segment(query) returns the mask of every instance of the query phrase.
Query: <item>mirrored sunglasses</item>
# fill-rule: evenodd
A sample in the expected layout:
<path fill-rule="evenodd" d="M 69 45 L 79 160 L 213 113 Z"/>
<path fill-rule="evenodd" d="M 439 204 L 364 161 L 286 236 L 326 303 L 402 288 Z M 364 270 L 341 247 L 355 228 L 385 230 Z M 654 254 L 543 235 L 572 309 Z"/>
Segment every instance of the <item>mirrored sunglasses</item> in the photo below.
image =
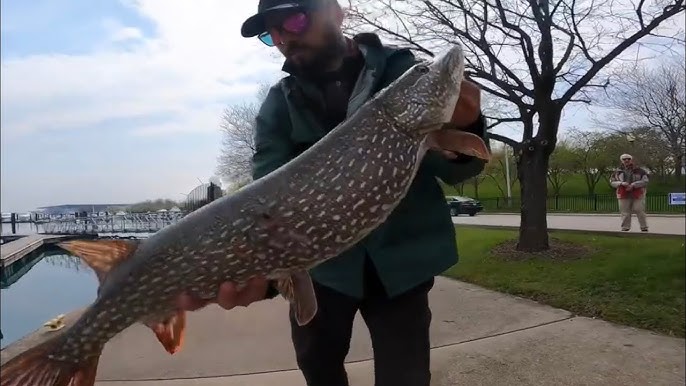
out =
<path fill-rule="evenodd" d="M 279 25 L 273 26 L 269 29 L 273 28 L 280 32 L 285 32 L 297 35 L 303 34 L 309 26 L 309 18 L 305 12 L 297 12 L 283 19 Z M 268 30 L 258 35 L 258 39 L 266 45 L 271 47 L 275 45 L 273 38 Z"/>

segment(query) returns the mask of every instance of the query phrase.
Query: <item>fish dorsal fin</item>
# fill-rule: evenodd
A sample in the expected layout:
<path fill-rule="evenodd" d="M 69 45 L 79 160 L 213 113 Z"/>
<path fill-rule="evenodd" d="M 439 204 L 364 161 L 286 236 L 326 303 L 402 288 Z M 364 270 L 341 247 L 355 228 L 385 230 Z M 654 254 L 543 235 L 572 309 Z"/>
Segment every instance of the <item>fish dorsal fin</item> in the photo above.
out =
<path fill-rule="evenodd" d="M 111 269 L 130 257 L 134 253 L 138 246 L 138 241 L 120 240 L 71 240 L 58 243 L 57 246 L 82 259 L 95 272 L 101 284 L 107 274 Z"/>

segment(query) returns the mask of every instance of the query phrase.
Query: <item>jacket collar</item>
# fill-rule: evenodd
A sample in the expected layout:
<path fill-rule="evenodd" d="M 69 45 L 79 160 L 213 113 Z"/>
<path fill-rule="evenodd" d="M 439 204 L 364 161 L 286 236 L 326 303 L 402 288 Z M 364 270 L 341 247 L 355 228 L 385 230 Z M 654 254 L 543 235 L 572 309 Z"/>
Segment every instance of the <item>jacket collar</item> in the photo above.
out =
<path fill-rule="evenodd" d="M 364 65 L 358 81 L 365 84 L 366 94 L 377 87 L 386 66 L 386 55 L 383 47 L 380 41 L 376 35 L 371 34 L 360 34 L 348 40 L 351 46 L 355 48 L 364 58 Z M 320 103 L 319 108 L 323 108 L 324 96 L 317 86 L 306 78 L 298 77 L 295 73 L 283 79 L 282 88 L 287 99 L 290 99 L 299 109 L 303 117 L 310 117 L 307 119 L 312 119 L 307 110 L 313 108 L 312 104 Z M 304 126 L 293 127 L 292 135 L 297 138 L 310 138 L 315 134 L 312 129 Z M 314 131 L 322 135 L 325 133 L 315 129 Z M 284 71 L 288 68 L 284 64 Z M 372 39 L 367 35 L 373 35 Z M 316 126 L 315 121 L 312 125 Z"/>

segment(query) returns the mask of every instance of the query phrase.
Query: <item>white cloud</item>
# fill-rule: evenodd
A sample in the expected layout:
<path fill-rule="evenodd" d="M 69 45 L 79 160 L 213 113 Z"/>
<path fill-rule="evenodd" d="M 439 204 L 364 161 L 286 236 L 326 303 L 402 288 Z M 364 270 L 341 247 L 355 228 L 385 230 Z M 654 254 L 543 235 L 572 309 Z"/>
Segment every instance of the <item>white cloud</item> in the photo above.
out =
<path fill-rule="evenodd" d="M 143 32 L 139 28 L 133 27 L 128 27 L 123 25 L 116 20 L 111 19 L 107 19 L 103 22 L 103 26 L 109 34 L 109 41 L 114 43 L 119 42 L 142 40 L 144 37 Z"/>
<path fill-rule="evenodd" d="M 216 121 L 221 110 L 218 105 L 253 96 L 256 80 L 263 76 L 273 79 L 278 72 L 281 61 L 270 55 L 270 50 L 255 39 L 245 39 L 240 36 L 240 23 L 256 11 L 256 2 L 216 0 L 137 0 L 126 3 L 153 22 L 157 37 L 144 36 L 139 27 L 122 25 L 118 20 L 104 20 L 103 24 L 109 35 L 97 51 L 82 55 L 35 55 L 4 60 L 2 64 L 3 80 L 1 87 L 3 140 L 43 130 L 88 127 L 110 120 L 169 114 L 171 118 L 179 120 L 179 124 L 163 124 L 156 128 L 147 127 L 141 128 L 146 134 L 176 132 L 182 127 L 201 127 L 205 130 L 217 130 L 217 126 L 207 126 L 207 122 Z M 131 43 L 124 47 L 117 43 Z"/>
<path fill-rule="evenodd" d="M 125 4 L 151 21 L 156 33 L 155 37 L 146 36 L 138 26 L 128 26 L 113 18 L 101 21 L 108 35 L 94 53 L 79 55 L 39 55 L 2 60 L 3 80 L 1 84 L 2 136 L 4 140 L 45 130 L 92 127 L 106 121 L 153 116 L 169 116 L 169 122 L 140 128 L 140 136 L 194 130 L 216 130 L 216 126 L 207 124 L 217 120 L 223 104 L 253 96 L 257 79 L 264 75 L 272 80 L 279 74 L 280 57 L 255 39 L 245 39 L 240 36 L 240 26 L 244 19 L 256 11 L 257 1 L 198 0 L 124 0 Z"/>
<path fill-rule="evenodd" d="M 221 111 L 227 104 L 245 98 L 252 99 L 259 80 L 265 76 L 270 82 L 278 78 L 281 59 L 277 51 L 264 46 L 256 39 L 245 39 L 240 36 L 240 24 L 257 9 L 257 0 L 121 0 L 150 21 L 154 31 L 154 37 L 142 26 L 124 24 L 122 20 L 110 19 L 98 21 L 106 34 L 90 53 L 77 55 L 41 54 L 19 57 L 2 57 L 2 81 L 0 85 L 0 110 L 3 161 L 2 194 L 2 209 L 25 210 L 38 206 L 71 202 L 128 202 L 149 198 L 178 196 L 197 185 L 197 178 L 207 178 L 212 172 L 220 142 L 218 127 Z M 12 140 L 30 136 L 32 144 L 65 141 L 74 149 L 73 135 L 55 141 L 54 136 L 41 136 L 45 131 L 88 128 L 91 149 L 102 145 L 93 140 L 94 134 L 110 128 L 133 139 L 121 139 L 122 156 L 113 160 L 85 159 L 76 151 L 62 151 L 63 144 L 57 143 L 51 154 L 33 153 L 23 159 L 32 166 L 19 169 L 17 160 L 4 154 L 18 154 Z M 3 23 L 2 32 L 14 29 L 17 34 L 37 24 L 50 25 L 51 15 L 61 11 L 64 2 L 50 1 L 12 20 L 14 26 Z M 199 145 L 171 149 L 156 146 L 154 154 L 146 156 L 144 147 L 156 142 L 150 137 L 172 136 L 188 132 L 205 134 Z M 79 170 L 79 165 L 97 162 L 98 173 Z M 127 161 L 124 151 L 136 151 L 135 161 Z M 126 126 L 110 124 L 131 119 Z"/>
<path fill-rule="evenodd" d="M 239 35 L 241 23 L 257 10 L 257 1 L 198 0 L 121 0 L 151 23 L 153 36 L 146 26 L 127 24 L 121 19 L 87 20 L 84 25 L 99 25 L 102 38 L 90 52 L 70 55 L 55 53 L 59 47 L 50 47 L 51 54 L 39 53 L 26 56 L 3 56 L 0 89 L 1 142 L 3 158 L 2 197 L 3 210 L 28 210 L 37 206 L 74 202 L 132 202 L 160 197 L 180 198 L 198 184 L 198 178 L 205 179 L 212 175 L 220 145 L 219 122 L 223 107 L 246 98 L 253 99 L 260 80 L 275 81 L 280 75 L 281 56 L 255 39 L 246 39 Z M 102 138 L 114 138 L 123 155 L 116 159 L 99 158 L 94 149 L 107 145 L 96 140 L 102 132 Z M 42 151 L 32 152 L 29 157 L 16 149 L 19 144 L 39 144 Z M 175 135 L 201 133 L 187 146 L 181 146 Z M 86 129 L 61 137 L 42 135 L 49 131 Z M 31 18 L 15 32 L 31 31 Z M 50 21 L 52 12 L 34 15 L 39 20 Z M 82 145 L 89 149 L 90 159 L 77 151 Z M 93 45 L 91 38 L 88 47 L 76 47 L 79 53 Z M 127 151 L 135 153 L 131 161 L 124 155 Z M 147 153 L 152 143 L 154 152 Z"/>

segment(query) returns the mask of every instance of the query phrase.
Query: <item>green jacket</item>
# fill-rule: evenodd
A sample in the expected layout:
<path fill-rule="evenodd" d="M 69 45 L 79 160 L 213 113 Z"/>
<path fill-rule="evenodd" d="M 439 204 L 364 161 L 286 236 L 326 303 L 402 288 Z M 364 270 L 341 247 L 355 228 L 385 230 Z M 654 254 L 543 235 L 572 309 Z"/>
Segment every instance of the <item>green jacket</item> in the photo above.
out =
<path fill-rule="evenodd" d="M 369 255 L 389 296 L 397 295 L 439 274 L 457 262 L 457 249 L 454 228 L 445 197 L 436 177 L 449 184 L 455 184 L 479 174 L 484 169 L 484 161 L 469 157 L 459 162 L 448 160 L 431 151 L 424 160 L 413 183 L 406 196 L 384 224 L 355 246 L 341 255 L 314 268 L 310 272 L 314 281 L 359 299 L 363 294 L 363 278 L 365 254 Z M 321 94 L 315 86 L 291 75 L 284 78 L 271 88 L 259 111 L 256 121 L 255 141 L 256 151 L 253 157 L 253 179 L 259 179 L 292 159 L 324 136 L 326 132 L 305 103 L 298 97 L 302 92 L 322 100 Z M 373 34 L 362 34 L 355 37 L 366 62 L 349 100 L 348 111 L 349 116 L 375 93 L 389 84 L 418 61 L 408 49 L 385 46 Z M 485 137 L 483 121 L 476 132 Z"/>

